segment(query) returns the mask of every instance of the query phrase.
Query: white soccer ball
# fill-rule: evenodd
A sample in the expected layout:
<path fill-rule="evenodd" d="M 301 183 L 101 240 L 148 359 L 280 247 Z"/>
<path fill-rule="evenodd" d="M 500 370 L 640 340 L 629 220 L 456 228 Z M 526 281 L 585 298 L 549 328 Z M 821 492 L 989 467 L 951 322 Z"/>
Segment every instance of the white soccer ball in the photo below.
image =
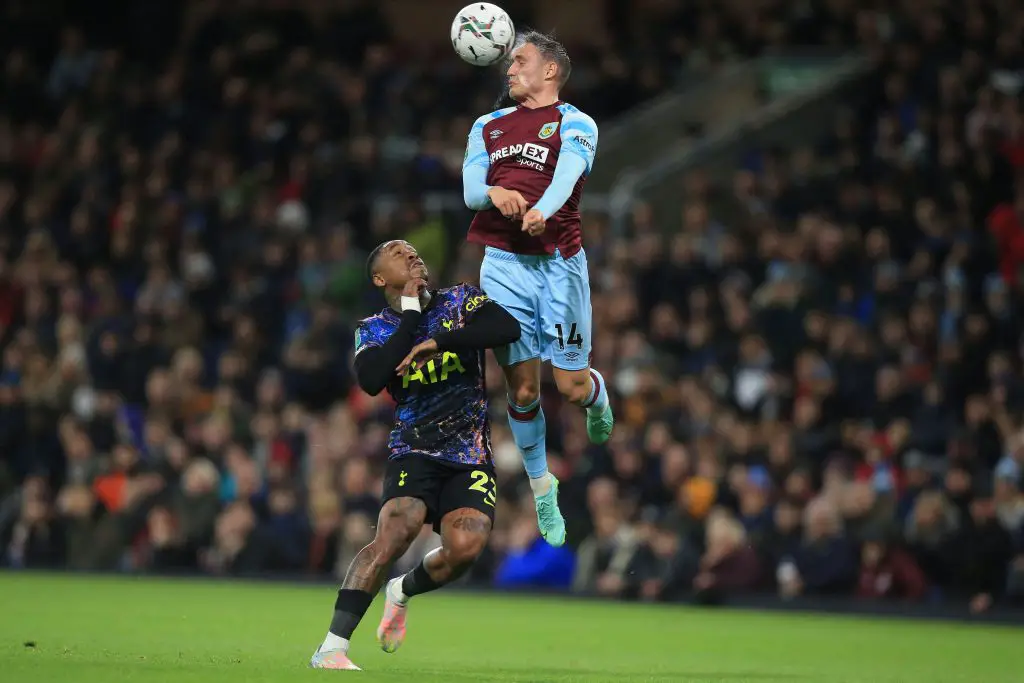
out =
<path fill-rule="evenodd" d="M 512 49 L 515 39 L 515 30 L 512 20 L 502 8 L 490 3 L 479 2 L 468 5 L 457 13 L 451 28 L 451 41 L 456 52 L 464 61 L 477 66 L 488 66 L 494 64 L 507 56 Z"/>

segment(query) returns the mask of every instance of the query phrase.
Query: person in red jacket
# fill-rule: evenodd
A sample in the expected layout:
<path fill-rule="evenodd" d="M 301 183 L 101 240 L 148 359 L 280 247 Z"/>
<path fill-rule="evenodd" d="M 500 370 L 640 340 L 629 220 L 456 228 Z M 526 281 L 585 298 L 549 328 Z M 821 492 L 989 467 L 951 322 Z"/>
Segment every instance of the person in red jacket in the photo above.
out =
<path fill-rule="evenodd" d="M 857 596 L 861 598 L 904 600 L 912 601 L 921 600 L 927 592 L 928 586 L 925 576 L 910 554 L 901 548 L 890 543 L 885 533 L 881 530 L 872 530 L 866 534 L 864 543 L 861 550 L 861 564 L 857 587 Z"/>

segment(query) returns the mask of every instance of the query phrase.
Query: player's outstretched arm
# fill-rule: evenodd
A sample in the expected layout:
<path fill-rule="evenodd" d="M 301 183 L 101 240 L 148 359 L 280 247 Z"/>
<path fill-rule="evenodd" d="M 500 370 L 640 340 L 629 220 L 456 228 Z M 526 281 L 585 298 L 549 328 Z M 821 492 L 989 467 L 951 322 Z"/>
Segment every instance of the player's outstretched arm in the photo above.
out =
<path fill-rule="evenodd" d="M 569 198 L 580 177 L 591 172 L 596 152 L 598 140 L 598 127 L 591 117 L 577 110 L 570 110 L 564 114 L 561 124 L 561 135 L 562 141 L 560 153 L 550 185 L 534 207 L 541 212 L 545 221 L 557 213 Z"/>
<path fill-rule="evenodd" d="M 449 351 L 456 352 L 495 348 L 515 342 L 520 338 L 521 330 L 519 322 L 499 304 L 488 299 L 475 311 L 475 315 L 460 328 L 440 333 L 434 337 L 439 351 Z"/>
<path fill-rule="evenodd" d="M 417 328 L 421 319 L 422 313 L 416 310 L 407 310 L 402 313 L 400 325 L 383 344 L 370 346 L 357 344 L 354 366 L 358 384 L 366 393 L 375 396 L 385 389 L 394 375 L 394 369 L 410 351 L 413 347 Z"/>
<path fill-rule="evenodd" d="M 488 194 L 490 188 L 487 184 L 487 175 L 489 167 L 489 160 L 483 135 L 484 126 L 491 116 L 487 115 L 479 118 L 475 121 L 469 133 L 462 171 L 464 190 L 464 201 L 468 209 L 479 211 L 491 208 L 492 204 Z"/>
<path fill-rule="evenodd" d="M 442 352 L 472 352 L 506 345 L 518 340 L 521 335 L 521 328 L 518 321 L 499 305 L 490 301 L 481 293 L 475 300 L 483 302 L 474 306 L 474 313 L 460 329 L 444 332 L 414 346 L 396 368 L 394 373 L 401 375 L 411 366 L 417 366 Z"/>

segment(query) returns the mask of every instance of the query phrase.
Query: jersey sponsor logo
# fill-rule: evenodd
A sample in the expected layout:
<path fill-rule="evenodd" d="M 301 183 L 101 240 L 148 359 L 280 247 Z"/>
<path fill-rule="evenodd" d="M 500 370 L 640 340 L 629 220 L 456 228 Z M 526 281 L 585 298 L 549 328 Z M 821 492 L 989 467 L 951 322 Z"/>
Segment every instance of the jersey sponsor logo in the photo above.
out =
<path fill-rule="evenodd" d="M 499 160 L 514 157 L 528 160 L 541 165 L 546 164 L 549 152 L 549 148 L 533 143 L 525 143 L 506 146 L 494 151 L 490 155 L 490 161 L 492 164 Z"/>
<path fill-rule="evenodd" d="M 483 305 L 483 304 L 489 300 L 488 295 L 477 295 L 467 300 L 464 307 L 466 312 L 471 312 Z"/>
<path fill-rule="evenodd" d="M 595 153 L 595 146 L 591 135 L 584 134 L 580 134 L 573 137 L 571 140 L 592 154 Z"/>
<path fill-rule="evenodd" d="M 559 122 L 553 122 L 545 123 L 538 132 L 539 139 L 548 139 L 558 130 Z"/>
<path fill-rule="evenodd" d="M 457 372 L 461 374 L 467 371 L 456 354 L 446 351 L 438 358 L 430 359 L 427 363 L 418 365 L 415 369 L 408 367 L 402 377 L 402 388 L 407 390 L 414 381 L 424 385 L 431 385 L 448 380 L 450 375 Z"/>

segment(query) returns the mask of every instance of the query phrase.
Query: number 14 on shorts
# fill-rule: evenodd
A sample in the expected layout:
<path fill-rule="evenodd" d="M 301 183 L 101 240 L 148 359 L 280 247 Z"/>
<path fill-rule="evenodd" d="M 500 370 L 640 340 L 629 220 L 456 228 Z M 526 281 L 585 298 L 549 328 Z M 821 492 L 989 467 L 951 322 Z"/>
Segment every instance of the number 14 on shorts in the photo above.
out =
<path fill-rule="evenodd" d="M 577 332 L 577 322 L 572 322 L 567 326 L 561 323 L 555 323 L 556 334 L 559 350 L 564 350 L 568 344 L 570 346 L 575 346 L 579 349 L 583 348 L 584 341 L 582 335 Z M 568 327 L 568 337 L 565 333 L 566 327 Z"/>

